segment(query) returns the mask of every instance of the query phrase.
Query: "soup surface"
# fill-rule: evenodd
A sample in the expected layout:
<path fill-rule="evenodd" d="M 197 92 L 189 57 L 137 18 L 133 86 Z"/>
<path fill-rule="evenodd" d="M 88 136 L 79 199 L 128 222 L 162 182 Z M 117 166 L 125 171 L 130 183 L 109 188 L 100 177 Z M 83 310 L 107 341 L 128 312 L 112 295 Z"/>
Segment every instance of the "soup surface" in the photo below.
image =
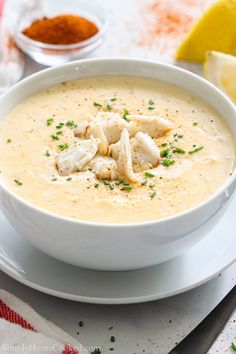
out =
<path fill-rule="evenodd" d="M 87 78 L 72 82 L 66 82 L 38 93 L 34 95 L 15 107 L 0 124 L 0 141 L 1 159 L 0 164 L 1 178 L 14 192 L 35 205 L 57 214 L 81 220 L 110 223 L 128 223 L 158 219 L 176 214 L 194 206 L 203 201 L 218 189 L 232 173 L 235 165 L 235 148 L 233 138 L 222 118 L 208 104 L 189 93 L 174 86 L 148 79 L 116 76 L 108 77 Z M 101 138 L 92 124 L 100 114 L 103 132 L 112 112 L 119 114 L 119 124 L 126 124 L 126 135 L 122 130 L 125 151 L 121 152 L 120 148 L 122 136 L 118 131 L 119 139 L 115 138 L 107 131 L 108 150 L 102 151 Z M 96 159 L 100 157 L 110 163 L 111 168 L 101 169 Z M 163 117 L 167 126 L 166 131 L 158 130 L 160 122 L 154 117 Z M 127 147 L 131 147 L 133 159 L 130 164 Z M 110 146 L 117 142 L 118 152 L 114 152 Z M 140 154 L 134 157 L 134 144 Z M 84 142 L 95 145 L 95 151 L 90 145 L 82 146 Z M 146 121 L 138 125 L 139 116 Z M 71 151 L 70 163 L 68 168 L 68 155 Z M 133 123 L 136 129 L 130 128 Z M 78 149 L 74 156 L 74 148 Z M 156 134 L 151 133 L 157 128 Z M 81 157 L 81 147 L 84 155 Z M 110 173 L 113 168 L 115 172 Z"/>

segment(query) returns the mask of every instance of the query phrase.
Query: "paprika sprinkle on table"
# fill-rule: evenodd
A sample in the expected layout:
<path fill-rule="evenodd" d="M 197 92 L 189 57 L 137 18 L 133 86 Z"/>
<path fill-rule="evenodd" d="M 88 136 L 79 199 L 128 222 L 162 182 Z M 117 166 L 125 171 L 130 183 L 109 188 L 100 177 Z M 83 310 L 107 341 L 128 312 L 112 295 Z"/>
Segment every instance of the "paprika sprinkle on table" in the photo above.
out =
<path fill-rule="evenodd" d="M 187 32 L 190 31 L 197 19 L 202 15 L 203 11 L 209 7 L 214 0 L 153 0 L 146 3 L 140 8 L 140 17 L 143 23 L 142 28 L 140 28 L 140 38 L 138 41 L 139 45 L 151 48 L 161 54 L 174 52 L 176 48 L 181 42 L 186 35 Z M 140 23 L 142 22 L 138 21 L 136 22 Z"/>
<path fill-rule="evenodd" d="M 33 40 L 49 44 L 60 45 L 66 45 L 78 43 L 88 39 L 95 35 L 99 30 L 96 24 L 92 22 L 85 18 L 81 17 L 77 15 L 71 15 L 61 15 L 54 17 L 49 18 L 45 17 L 34 22 L 27 28 L 23 30 L 23 34 Z"/>

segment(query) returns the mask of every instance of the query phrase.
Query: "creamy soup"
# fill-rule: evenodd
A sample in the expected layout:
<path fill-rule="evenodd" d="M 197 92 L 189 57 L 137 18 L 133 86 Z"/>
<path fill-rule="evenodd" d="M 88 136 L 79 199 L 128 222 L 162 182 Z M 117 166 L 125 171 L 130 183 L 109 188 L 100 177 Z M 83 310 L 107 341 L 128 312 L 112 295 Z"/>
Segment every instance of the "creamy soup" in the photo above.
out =
<path fill-rule="evenodd" d="M 98 77 L 63 83 L 34 95 L 15 107 L 0 124 L 0 146 L 1 154 L 0 169 L 2 182 L 8 185 L 10 189 L 31 203 L 56 214 L 81 220 L 110 223 L 129 223 L 164 218 L 186 210 L 197 205 L 213 194 L 231 175 L 235 165 L 235 148 L 233 138 L 228 128 L 218 113 L 205 102 L 189 93 L 174 86 L 148 79 L 128 77 Z"/>

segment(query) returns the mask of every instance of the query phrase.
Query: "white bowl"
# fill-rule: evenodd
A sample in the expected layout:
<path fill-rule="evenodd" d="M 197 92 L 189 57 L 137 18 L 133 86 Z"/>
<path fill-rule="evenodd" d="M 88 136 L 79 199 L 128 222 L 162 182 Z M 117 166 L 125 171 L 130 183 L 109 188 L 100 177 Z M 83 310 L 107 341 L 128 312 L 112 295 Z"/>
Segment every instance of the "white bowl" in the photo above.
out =
<path fill-rule="evenodd" d="M 236 187 L 236 171 L 232 175 L 220 189 L 204 202 L 195 207 L 177 215 L 156 221 L 117 225 L 86 222 L 59 216 L 37 207 L 17 195 L 1 182 L 0 189 L 1 210 L 15 229 L 40 250 L 58 259 L 78 266 L 100 270 L 126 270 L 142 268 L 166 261 L 186 251 L 205 236 L 208 232 L 220 219 L 229 203 L 229 199 Z M 232 103 L 223 93 L 208 82 L 193 74 L 182 69 L 163 64 L 141 60 L 125 59 L 93 59 L 70 63 L 54 68 L 48 69 L 33 75 L 19 83 L 0 98 L 1 120 L 16 105 L 35 93 L 63 81 L 73 80 L 85 77 L 103 75 L 127 75 L 140 76 L 160 80 L 177 85 L 208 101 L 221 115 L 225 120 L 230 128 L 236 141 L 236 108 Z"/>

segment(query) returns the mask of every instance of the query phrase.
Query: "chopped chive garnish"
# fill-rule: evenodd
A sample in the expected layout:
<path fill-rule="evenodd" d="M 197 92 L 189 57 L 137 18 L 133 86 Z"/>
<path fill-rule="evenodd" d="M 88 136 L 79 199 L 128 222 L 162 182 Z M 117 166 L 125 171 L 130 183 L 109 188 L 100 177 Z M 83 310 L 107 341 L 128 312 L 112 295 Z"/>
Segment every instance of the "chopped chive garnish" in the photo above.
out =
<path fill-rule="evenodd" d="M 115 183 L 115 185 L 120 185 L 124 183 L 123 181 L 119 180 L 118 179 Z"/>
<path fill-rule="evenodd" d="M 124 108 L 123 119 L 125 119 L 128 123 L 129 121 L 130 120 L 126 117 L 129 115 L 129 110 L 128 112 L 127 108 Z"/>
<path fill-rule="evenodd" d="M 204 146 L 200 146 L 195 148 L 194 149 L 189 151 L 189 154 L 192 154 L 201 150 L 205 147 Z"/>
<path fill-rule="evenodd" d="M 70 181 L 72 180 L 72 177 L 69 177 L 65 180 Z"/>
<path fill-rule="evenodd" d="M 58 131 L 57 130 L 56 135 L 62 135 L 64 133 L 62 131 Z"/>
<path fill-rule="evenodd" d="M 231 349 L 233 349 L 233 351 L 236 351 L 236 344 L 233 342 L 231 342 Z"/>
<path fill-rule="evenodd" d="M 151 189 L 152 189 L 156 186 L 154 184 L 150 184 L 149 187 Z"/>
<path fill-rule="evenodd" d="M 69 147 L 70 146 L 66 143 L 62 144 L 61 144 L 58 146 L 61 151 L 67 150 Z"/>
<path fill-rule="evenodd" d="M 169 155 L 170 151 L 170 149 L 165 149 L 167 150 L 161 150 L 160 153 L 161 157 L 167 157 Z"/>
<path fill-rule="evenodd" d="M 176 133 L 172 136 L 174 137 L 174 141 L 177 142 L 179 138 L 180 139 L 184 137 L 182 136 L 184 135 Z"/>
<path fill-rule="evenodd" d="M 17 179 L 15 179 L 14 182 L 19 186 L 21 186 L 23 183 Z"/>
<path fill-rule="evenodd" d="M 11 139 L 7 139 L 6 143 L 8 143 L 8 144 L 12 142 L 12 140 Z"/>
<path fill-rule="evenodd" d="M 61 129 L 64 125 L 64 123 L 59 123 L 56 127 L 56 129 Z"/>
<path fill-rule="evenodd" d="M 109 102 L 107 105 L 107 109 L 110 110 L 112 110 L 112 106 L 113 108 L 112 103 L 113 102 Z"/>
<path fill-rule="evenodd" d="M 47 119 L 47 126 L 53 125 L 51 124 L 54 122 L 54 118 L 51 118 Z"/>
<path fill-rule="evenodd" d="M 172 149 L 173 153 L 185 154 L 185 150 L 182 149 L 177 147 L 173 147 L 173 151 Z"/>
<path fill-rule="evenodd" d="M 123 180 L 122 184 L 126 186 L 129 186 L 129 183 L 128 182 L 124 182 Z"/>
<path fill-rule="evenodd" d="M 184 137 L 182 136 L 184 135 L 176 133 L 173 135 L 175 138 L 179 138 L 179 139 Z"/>
<path fill-rule="evenodd" d="M 69 120 L 66 122 L 66 126 L 72 128 L 76 128 L 77 126 L 77 125 L 73 120 Z"/>
<path fill-rule="evenodd" d="M 97 188 L 95 189 L 99 188 L 99 183 L 96 183 L 94 186 L 94 188 Z"/>
<path fill-rule="evenodd" d="M 103 181 L 105 185 L 109 185 L 111 183 L 109 181 L 105 180 Z"/>
<path fill-rule="evenodd" d="M 148 109 L 151 110 L 155 109 L 155 104 L 153 100 L 151 98 L 148 103 Z"/>
<path fill-rule="evenodd" d="M 145 172 L 144 175 L 147 177 L 149 177 L 152 178 L 156 176 L 154 175 L 153 174 L 149 172 Z"/>
<path fill-rule="evenodd" d="M 53 180 L 51 181 L 57 181 L 57 178 L 55 177 L 51 179 Z"/>
<path fill-rule="evenodd" d="M 164 161 L 163 159 L 162 165 L 166 167 L 170 167 L 168 166 L 175 164 L 175 160 L 165 159 Z"/>
<path fill-rule="evenodd" d="M 161 144 L 162 147 L 166 147 L 167 145 L 167 143 L 165 143 Z"/>
<path fill-rule="evenodd" d="M 154 199 L 157 194 L 155 191 L 153 191 L 150 196 L 152 200 L 153 199 Z"/>
<path fill-rule="evenodd" d="M 102 105 L 96 102 L 93 102 L 93 104 L 96 108 L 97 107 L 101 108 L 102 106 Z"/>
<path fill-rule="evenodd" d="M 109 188 L 110 190 L 114 190 L 114 188 L 115 188 L 113 184 L 109 183 Z"/>
<path fill-rule="evenodd" d="M 54 140 L 59 140 L 59 137 L 56 135 L 51 135 L 51 138 Z"/>
<path fill-rule="evenodd" d="M 193 122 L 193 126 L 197 126 L 198 124 L 198 122 Z"/>
<path fill-rule="evenodd" d="M 150 105 L 151 106 L 155 104 L 153 100 L 151 98 L 148 103 L 148 105 Z"/>
<path fill-rule="evenodd" d="M 107 109 L 110 110 L 112 110 L 113 106 L 113 102 L 117 100 L 116 99 L 118 98 L 114 97 L 110 99 L 107 105 Z"/>
<path fill-rule="evenodd" d="M 145 180 L 141 182 L 141 185 L 146 185 L 148 181 L 146 180 Z"/>
<path fill-rule="evenodd" d="M 133 187 L 129 185 L 125 185 L 120 189 L 123 191 L 131 191 Z"/>
<path fill-rule="evenodd" d="M 49 151 L 48 150 L 45 152 L 45 156 L 49 157 L 51 155 Z"/>

